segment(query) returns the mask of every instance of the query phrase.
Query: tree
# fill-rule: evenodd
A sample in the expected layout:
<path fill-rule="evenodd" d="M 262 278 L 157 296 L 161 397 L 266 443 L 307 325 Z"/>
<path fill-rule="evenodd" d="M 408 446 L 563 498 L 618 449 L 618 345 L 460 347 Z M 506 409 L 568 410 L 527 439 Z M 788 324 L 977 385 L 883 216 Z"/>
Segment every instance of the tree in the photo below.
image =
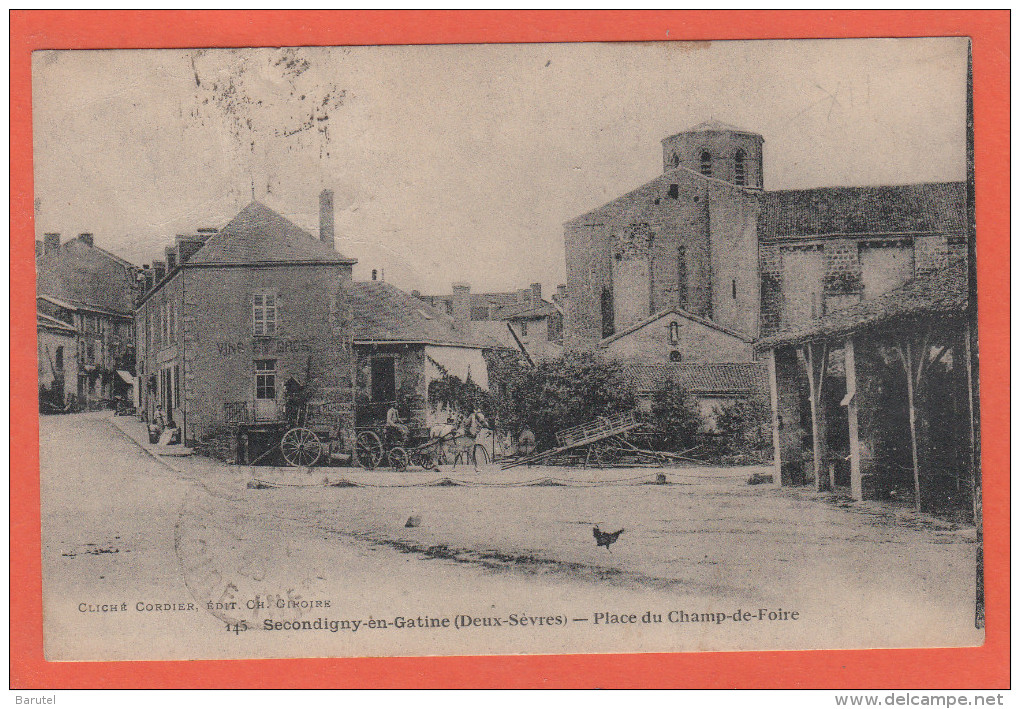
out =
<path fill-rule="evenodd" d="M 731 455 L 766 454 L 772 446 L 771 431 L 771 411 L 769 405 L 761 397 L 752 397 L 747 399 L 739 399 L 721 408 L 716 418 L 716 427 L 724 442 L 726 452 Z"/>
<path fill-rule="evenodd" d="M 696 400 L 675 381 L 666 380 L 652 393 L 651 414 L 651 423 L 659 429 L 662 435 L 656 441 L 657 447 L 663 450 L 680 451 L 695 447 L 697 434 L 703 424 Z"/>
<path fill-rule="evenodd" d="M 613 416 L 633 410 L 635 402 L 632 388 L 623 373 L 621 365 L 589 353 L 569 353 L 563 357 L 544 361 L 533 367 L 514 352 L 490 353 L 489 362 L 489 382 L 494 397 L 496 415 L 501 428 L 515 433 L 527 427 L 534 432 L 540 449 L 555 446 L 555 432 L 604 416 Z"/>

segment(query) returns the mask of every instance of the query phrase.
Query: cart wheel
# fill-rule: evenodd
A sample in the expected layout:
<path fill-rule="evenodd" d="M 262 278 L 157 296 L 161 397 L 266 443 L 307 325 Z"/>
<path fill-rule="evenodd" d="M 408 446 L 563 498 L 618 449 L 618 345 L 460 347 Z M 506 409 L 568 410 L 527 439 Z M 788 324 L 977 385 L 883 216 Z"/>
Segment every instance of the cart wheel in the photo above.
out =
<path fill-rule="evenodd" d="M 321 442 L 315 433 L 305 428 L 296 428 L 288 430 L 282 439 L 280 446 L 283 456 L 289 465 L 309 467 L 315 464 L 320 458 L 322 451 Z"/>
<path fill-rule="evenodd" d="M 394 471 L 402 471 L 406 470 L 408 466 L 409 458 L 407 451 L 403 448 L 399 446 L 394 446 L 388 453 L 387 457 L 389 465 Z"/>
<path fill-rule="evenodd" d="M 480 464 L 483 466 L 489 464 L 489 453 L 486 447 L 481 444 L 474 444 L 472 451 L 472 461 L 476 470 Z"/>
<path fill-rule="evenodd" d="M 426 450 L 420 450 L 411 452 L 409 458 L 410 465 L 416 466 L 426 470 L 430 470 L 436 467 L 436 462 L 431 451 Z"/>
<path fill-rule="evenodd" d="M 383 447 L 379 437 L 374 431 L 362 431 L 357 435 L 355 450 L 355 456 L 359 464 L 367 470 L 371 470 L 378 466 L 383 457 Z"/>

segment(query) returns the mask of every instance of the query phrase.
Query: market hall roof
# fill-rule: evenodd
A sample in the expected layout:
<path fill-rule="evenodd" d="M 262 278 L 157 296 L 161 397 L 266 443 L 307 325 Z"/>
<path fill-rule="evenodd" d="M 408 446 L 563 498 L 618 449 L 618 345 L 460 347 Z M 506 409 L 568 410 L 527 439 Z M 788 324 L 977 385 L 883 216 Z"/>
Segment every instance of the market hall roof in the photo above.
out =
<path fill-rule="evenodd" d="M 250 265 L 276 263 L 355 264 L 357 260 L 343 256 L 332 247 L 263 204 L 253 201 L 238 213 L 223 229 L 209 237 L 203 246 L 188 260 L 186 265 L 212 266 L 217 265 Z"/>
<path fill-rule="evenodd" d="M 848 235 L 889 235 L 934 233 L 965 236 L 967 232 L 966 186 L 962 181 L 890 186 L 856 187 L 830 187 L 796 190 L 767 191 L 762 196 L 758 227 L 759 239 L 763 241 L 782 239 Z"/>
<path fill-rule="evenodd" d="M 468 324 L 460 326 L 448 315 L 439 311 L 418 298 L 407 293 L 384 281 L 356 281 L 344 284 L 344 290 L 350 301 L 352 312 L 353 338 L 356 343 L 395 343 L 443 345 L 481 349 L 491 346 L 473 335 Z"/>
<path fill-rule="evenodd" d="M 955 316 L 964 314 L 968 306 L 968 281 L 966 261 L 960 258 L 945 269 L 917 277 L 900 288 L 836 311 L 806 324 L 784 330 L 761 340 L 755 344 L 755 350 L 762 351 L 814 341 L 846 336 L 856 331 L 879 326 L 892 328 L 917 318 Z"/>

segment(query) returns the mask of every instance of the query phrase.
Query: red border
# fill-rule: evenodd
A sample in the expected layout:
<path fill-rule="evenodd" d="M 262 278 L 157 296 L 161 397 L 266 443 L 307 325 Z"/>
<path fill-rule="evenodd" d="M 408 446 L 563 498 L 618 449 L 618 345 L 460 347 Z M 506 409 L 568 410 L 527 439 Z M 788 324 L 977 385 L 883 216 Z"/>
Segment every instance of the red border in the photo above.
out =
<path fill-rule="evenodd" d="M 11 64 L 11 686 L 19 688 L 268 687 L 596 687 L 887 688 L 1003 688 L 1009 686 L 1009 11 L 797 11 L 585 12 L 415 11 L 300 12 L 196 11 L 15 11 L 10 14 Z M 35 337 L 30 53 L 35 49 L 574 41 L 850 37 L 870 36 L 969 36 L 973 38 L 977 210 L 987 618 L 986 644 L 982 648 L 956 649 L 562 656 L 161 662 L 47 663 L 42 656 L 39 483 Z"/>

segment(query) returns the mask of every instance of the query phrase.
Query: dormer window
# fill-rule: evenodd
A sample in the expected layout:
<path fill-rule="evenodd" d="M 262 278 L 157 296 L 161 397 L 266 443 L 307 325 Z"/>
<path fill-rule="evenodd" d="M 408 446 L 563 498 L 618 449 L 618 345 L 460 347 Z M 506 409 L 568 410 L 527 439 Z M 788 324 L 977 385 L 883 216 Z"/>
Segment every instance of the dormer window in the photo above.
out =
<path fill-rule="evenodd" d="M 678 322 L 674 321 L 669 324 L 669 341 L 671 345 L 675 345 L 679 344 L 680 340 L 680 326 Z"/>
<path fill-rule="evenodd" d="M 746 185 L 746 181 L 745 164 L 746 154 L 742 149 L 738 149 L 735 155 L 734 174 L 735 185 L 742 186 Z"/>
<path fill-rule="evenodd" d="M 701 174 L 708 176 L 712 176 L 712 160 L 711 155 L 707 150 L 701 152 L 700 159 L 700 168 Z"/>

